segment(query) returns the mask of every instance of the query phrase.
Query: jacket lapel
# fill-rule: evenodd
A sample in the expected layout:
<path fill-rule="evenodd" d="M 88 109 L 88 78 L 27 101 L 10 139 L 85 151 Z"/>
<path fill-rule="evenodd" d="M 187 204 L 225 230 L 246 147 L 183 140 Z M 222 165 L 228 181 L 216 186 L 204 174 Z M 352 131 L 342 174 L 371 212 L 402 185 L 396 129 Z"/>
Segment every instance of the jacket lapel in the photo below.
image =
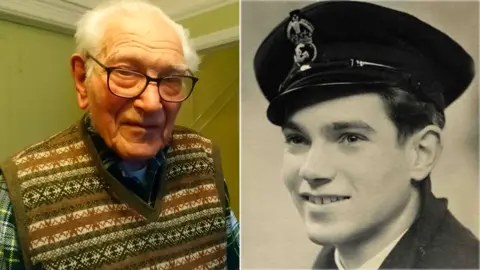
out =
<path fill-rule="evenodd" d="M 421 208 L 417 218 L 410 228 L 386 258 L 380 268 L 385 269 L 389 268 L 406 269 L 415 268 L 418 261 L 425 255 L 425 251 L 428 244 L 436 234 L 444 219 L 447 212 L 447 199 L 437 199 L 431 191 L 431 183 L 429 177 L 420 184 L 421 200 Z"/>
<path fill-rule="evenodd" d="M 332 246 L 327 246 L 323 247 L 316 259 L 312 268 L 313 269 L 338 269 L 335 263 L 334 256 L 334 247 Z"/>

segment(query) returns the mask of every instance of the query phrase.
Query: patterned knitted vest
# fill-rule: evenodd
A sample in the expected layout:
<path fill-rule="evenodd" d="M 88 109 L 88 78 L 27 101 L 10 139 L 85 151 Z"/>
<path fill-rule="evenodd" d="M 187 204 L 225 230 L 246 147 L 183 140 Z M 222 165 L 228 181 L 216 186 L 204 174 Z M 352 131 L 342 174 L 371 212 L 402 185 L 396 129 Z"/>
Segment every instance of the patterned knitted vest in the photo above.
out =
<path fill-rule="evenodd" d="M 209 140 L 188 129 L 175 127 L 166 160 L 166 168 L 161 178 L 155 207 L 151 207 L 126 188 L 103 168 L 81 121 L 70 128 L 17 154 L 2 168 L 6 177 L 15 215 L 18 232 L 26 268 L 62 269 L 220 269 L 226 266 L 226 226 L 225 222 L 223 177 L 218 153 Z"/>

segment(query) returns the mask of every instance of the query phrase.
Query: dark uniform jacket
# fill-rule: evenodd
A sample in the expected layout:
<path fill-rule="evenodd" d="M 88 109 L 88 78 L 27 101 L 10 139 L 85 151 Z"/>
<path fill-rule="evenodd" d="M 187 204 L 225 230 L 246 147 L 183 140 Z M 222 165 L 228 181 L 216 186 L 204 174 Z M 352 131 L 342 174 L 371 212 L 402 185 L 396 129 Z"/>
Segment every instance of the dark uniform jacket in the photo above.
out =
<path fill-rule="evenodd" d="M 437 199 L 431 191 L 431 186 L 430 179 L 426 179 L 420 186 L 421 194 L 421 208 L 417 219 L 397 244 L 384 261 L 380 267 L 382 269 L 392 268 L 401 269 L 410 269 L 414 268 L 429 269 L 438 269 L 442 268 L 453 269 L 479 269 L 479 242 L 475 235 L 459 222 L 451 213 L 447 208 L 447 199 Z M 317 257 L 313 267 L 315 269 L 336 269 L 334 258 L 334 247 L 324 247 Z"/>

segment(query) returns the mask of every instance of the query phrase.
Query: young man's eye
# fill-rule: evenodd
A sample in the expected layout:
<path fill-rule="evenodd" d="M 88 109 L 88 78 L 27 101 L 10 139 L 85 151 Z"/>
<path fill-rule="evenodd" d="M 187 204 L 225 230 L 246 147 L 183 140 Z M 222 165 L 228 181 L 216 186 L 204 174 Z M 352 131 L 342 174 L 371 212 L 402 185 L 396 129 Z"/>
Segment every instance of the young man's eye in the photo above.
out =
<path fill-rule="evenodd" d="M 367 140 L 364 136 L 357 134 L 342 134 L 344 135 L 340 136 L 340 140 L 339 138 L 340 143 L 351 144 Z"/>
<path fill-rule="evenodd" d="M 285 142 L 288 144 L 304 144 L 308 142 L 302 136 L 296 135 L 289 135 L 285 137 Z"/>

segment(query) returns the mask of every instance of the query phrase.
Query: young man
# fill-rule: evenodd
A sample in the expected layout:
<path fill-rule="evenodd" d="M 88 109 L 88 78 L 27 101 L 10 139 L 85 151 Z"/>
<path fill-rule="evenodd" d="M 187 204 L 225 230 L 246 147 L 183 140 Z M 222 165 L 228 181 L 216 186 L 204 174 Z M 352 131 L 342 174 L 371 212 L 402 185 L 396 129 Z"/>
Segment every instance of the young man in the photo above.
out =
<path fill-rule="evenodd" d="M 474 77 L 473 60 L 457 43 L 443 33 L 410 15 L 369 3 L 335 1 L 315 3 L 300 10 L 295 10 L 270 33 L 260 46 L 254 60 L 256 78 L 263 93 L 270 103 L 267 112 L 268 120 L 282 128 L 286 144 L 282 176 L 299 212 L 303 219 L 310 239 L 317 244 L 324 246 L 315 263 L 314 268 L 363 269 L 396 268 L 478 268 L 478 239 L 449 212 L 445 199 L 437 199 L 432 192 L 430 175 L 442 151 L 442 132 L 445 122 L 444 110 L 468 87 Z"/>

